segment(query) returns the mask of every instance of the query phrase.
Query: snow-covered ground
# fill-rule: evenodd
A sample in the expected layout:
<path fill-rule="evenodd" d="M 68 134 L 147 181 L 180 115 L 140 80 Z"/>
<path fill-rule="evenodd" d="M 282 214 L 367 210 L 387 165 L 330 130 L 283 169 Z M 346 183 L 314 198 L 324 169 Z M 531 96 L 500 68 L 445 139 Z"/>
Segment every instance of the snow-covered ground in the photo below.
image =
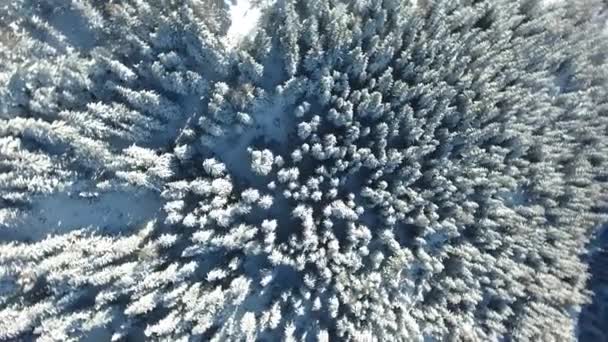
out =
<path fill-rule="evenodd" d="M 227 45 L 233 48 L 246 37 L 254 34 L 259 20 L 261 16 L 261 8 L 253 4 L 252 0 L 226 0 L 226 2 L 229 7 L 229 12 L 231 21 L 231 25 L 228 30 L 226 37 L 225 37 Z"/>
<path fill-rule="evenodd" d="M 563 0 L 543 0 L 542 2 L 544 6 L 549 6 L 555 4 L 556 4 L 562 1 Z"/>
<path fill-rule="evenodd" d="M 288 146 L 289 133 L 295 131 L 294 124 L 287 113 L 294 110 L 288 106 L 277 98 L 272 98 L 268 100 L 267 105 L 254 109 L 252 116 L 254 120 L 253 126 L 246 129 L 242 133 L 229 134 L 223 137 L 215 138 L 214 144 L 210 147 L 216 157 L 224 163 L 230 171 L 230 174 L 239 179 L 244 179 L 251 183 L 255 183 L 260 178 L 253 173 L 250 166 L 250 158 L 247 148 L 254 147 L 255 140 L 263 143 L 264 147 L 270 147 L 275 151 L 280 151 L 282 146 Z"/>
<path fill-rule="evenodd" d="M 33 199 L 31 208 L 14 218 L 13 222 L 6 227 L 0 227 L 0 241 L 38 241 L 50 234 L 57 234 L 85 228 L 99 229 L 106 233 L 125 233 L 131 228 L 135 228 L 152 218 L 156 217 L 161 205 L 160 195 L 154 192 L 137 193 L 133 192 L 112 192 L 99 194 L 98 196 L 84 197 L 80 195 L 61 192 Z"/>

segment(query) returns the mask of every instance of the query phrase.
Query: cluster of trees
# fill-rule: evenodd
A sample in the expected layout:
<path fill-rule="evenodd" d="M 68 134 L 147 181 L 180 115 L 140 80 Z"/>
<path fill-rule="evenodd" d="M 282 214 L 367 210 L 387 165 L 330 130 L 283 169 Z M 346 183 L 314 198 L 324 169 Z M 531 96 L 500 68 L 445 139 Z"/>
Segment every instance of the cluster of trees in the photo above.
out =
<path fill-rule="evenodd" d="M 64 2 L 20 0 L 7 5 L 0 26 L 12 28 L 0 39 L 0 101 L 0 209 L 0 223 L 9 222 L 32 196 L 60 191 L 83 179 L 100 191 L 145 188 L 160 192 L 165 204 L 156 218 L 131 235 L 111 236 L 85 229 L 31 243 L 15 241 L 0 246 L 0 340 L 33 337 L 65 341 L 106 334 L 114 340 L 142 337 L 149 339 L 284 340 L 569 340 L 576 337 L 575 315 L 590 298 L 585 288 L 589 273 L 582 257 L 596 227 L 608 219 L 608 85 L 604 5 L 598 0 L 546 5 L 540 0 L 429 1 L 369 0 L 278 0 L 266 9 L 256 34 L 231 52 L 222 41 L 227 15 L 205 16 L 207 1 L 190 0 L 183 4 L 169 0 L 109 2 L 83 1 Z M 52 7 L 85 21 L 92 49 L 54 27 Z M 273 141 L 255 132 L 268 121 L 270 103 L 279 107 L 286 141 Z M 246 158 L 240 164 L 218 151 L 230 151 Z"/>

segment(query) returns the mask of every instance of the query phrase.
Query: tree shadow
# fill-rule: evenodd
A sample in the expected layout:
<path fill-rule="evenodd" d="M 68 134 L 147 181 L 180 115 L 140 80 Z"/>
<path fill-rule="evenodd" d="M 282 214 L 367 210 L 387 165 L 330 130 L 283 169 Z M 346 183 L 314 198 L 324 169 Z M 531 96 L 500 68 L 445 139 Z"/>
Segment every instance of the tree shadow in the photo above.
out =
<path fill-rule="evenodd" d="M 592 293 L 591 302 L 583 307 L 578 318 L 578 323 L 577 336 L 580 341 L 608 341 L 608 330 L 605 328 L 608 323 L 608 224 L 605 224 L 598 232 L 595 238 L 590 244 L 588 258 L 590 278 L 587 283 L 587 287 Z"/>

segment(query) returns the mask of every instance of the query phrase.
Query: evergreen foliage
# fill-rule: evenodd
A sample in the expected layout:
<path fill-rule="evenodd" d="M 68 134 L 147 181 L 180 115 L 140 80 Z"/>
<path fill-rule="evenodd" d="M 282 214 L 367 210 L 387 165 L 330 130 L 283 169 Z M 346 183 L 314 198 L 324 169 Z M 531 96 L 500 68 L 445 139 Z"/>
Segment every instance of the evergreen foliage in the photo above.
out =
<path fill-rule="evenodd" d="M 608 222 L 608 56 L 605 4 L 599 0 L 548 3 L 538 0 L 366 0 L 278 0 L 266 5 L 256 31 L 237 44 L 223 39 L 230 26 L 227 3 L 201 0 L 45 1 L 17 0 L 0 4 L 0 340 L 68 341 L 73 340 L 398 341 L 565 341 L 580 338 L 606 338 L 604 303 L 597 302 L 580 317 L 592 317 L 577 324 L 579 311 L 594 298 L 587 286 L 605 300 L 606 243 L 588 250 L 601 225 Z M 117 217 L 119 227 L 71 226 L 39 238 L 1 238 L 3 230 L 29 230 L 28 217 L 36 216 L 36 202 L 62 193 L 92 203 L 109 194 L 155 194 L 160 206 L 140 223 Z"/>

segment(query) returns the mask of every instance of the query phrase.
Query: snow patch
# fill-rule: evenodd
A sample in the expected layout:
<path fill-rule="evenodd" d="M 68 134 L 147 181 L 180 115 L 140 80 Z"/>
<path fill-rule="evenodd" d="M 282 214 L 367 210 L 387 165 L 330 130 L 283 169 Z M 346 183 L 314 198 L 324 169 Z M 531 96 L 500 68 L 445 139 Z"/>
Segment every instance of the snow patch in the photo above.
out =
<path fill-rule="evenodd" d="M 100 229 L 104 233 L 114 234 L 127 232 L 131 228 L 138 226 L 157 216 L 161 206 L 161 200 L 158 194 L 154 192 L 112 192 L 99 194 L 87 193 L 74 194 L 66 193 L 58 193 L 40 197 L 34 199 L 30 209 L 19 214 L 11 220 L 7 227 L 0 227 L 0 241 L 38 241 L 43 239 L 49 234 L 60 234 L 79 229 L 88 227 Z"/>
<path fill-rule="evenodd" d="M 52 26 L 67 38 L 70 45 L 84 51 L 89 51 L 94 47 L 97 39 L 94 32 L 88 24 L 86 19 L 80 11 L 67 8 L 63 8 L 53 12 L 51 16 L 48 19 L 49 24 Z"/>
<path fill-rule="evenodd" d="M 541 2 L 543 6 L 547 7 L 558 4 L 564 1 L 562 0 L 542 0 Z"/>
<path fill-rule="evenodd" d="M 234 47 L 246 37 L 254 33 L 261 15 L 261 9 L 253 4 L 251 0 L 226 0 L 229 9 L 229 13 L 231 20 L 231 24 L 225 37 L 227 45 L 232 48 Z"/>

